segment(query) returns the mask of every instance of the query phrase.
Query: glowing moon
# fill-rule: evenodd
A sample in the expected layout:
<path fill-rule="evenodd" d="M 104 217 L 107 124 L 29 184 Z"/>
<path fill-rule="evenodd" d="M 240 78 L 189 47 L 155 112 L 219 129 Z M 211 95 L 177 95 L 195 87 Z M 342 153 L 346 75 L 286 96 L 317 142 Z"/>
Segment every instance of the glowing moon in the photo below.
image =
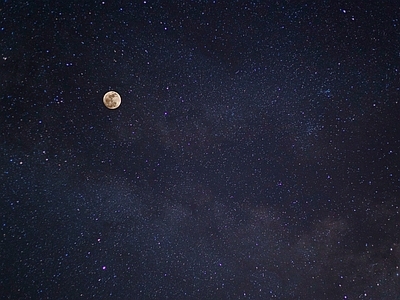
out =
<path fill-rule="evenodd" d="M 108 91 L 103 97 L 103 102 L 106 107 L 110 109 L 115 109 L 119 107 L 121 103 L 121 98 L 119 94 L 117 92 L 113 91 Z"/>

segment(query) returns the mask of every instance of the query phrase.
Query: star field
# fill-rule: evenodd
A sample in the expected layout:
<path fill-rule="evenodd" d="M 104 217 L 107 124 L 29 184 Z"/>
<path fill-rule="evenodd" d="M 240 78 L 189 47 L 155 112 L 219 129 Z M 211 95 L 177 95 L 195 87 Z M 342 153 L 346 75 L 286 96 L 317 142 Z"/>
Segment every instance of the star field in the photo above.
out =
<path fill-rule="evenodd" d="M 399 122 L 400 110 L 400 6 L 395 0 L 379 4 L 339 1 L 97 1 L 52 3 L 44 1 L 4 2 L 0 11 L 0 118 L 2 122 L 0 168 L 1 180 L 0 295 L 7 299 L 400 299 L 400 127 Z M 116 110 L 107 109 L 101 100 L 108 90 L 117 91 L 123 100 Z"/>

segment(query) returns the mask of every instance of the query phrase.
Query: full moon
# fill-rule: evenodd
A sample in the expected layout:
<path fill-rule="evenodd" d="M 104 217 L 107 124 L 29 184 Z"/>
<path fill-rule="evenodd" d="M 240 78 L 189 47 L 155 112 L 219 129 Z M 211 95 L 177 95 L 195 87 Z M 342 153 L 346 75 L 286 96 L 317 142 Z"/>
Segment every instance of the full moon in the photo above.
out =
<path fill-rule="evenodd" d="M 117 92 L 113 91 L 108 91 L 103 97 L 103 102 L 106 107 L 110 109 L 115 109 L 119 107 L 121 103 L 121 98 L 119 94 Z"/>

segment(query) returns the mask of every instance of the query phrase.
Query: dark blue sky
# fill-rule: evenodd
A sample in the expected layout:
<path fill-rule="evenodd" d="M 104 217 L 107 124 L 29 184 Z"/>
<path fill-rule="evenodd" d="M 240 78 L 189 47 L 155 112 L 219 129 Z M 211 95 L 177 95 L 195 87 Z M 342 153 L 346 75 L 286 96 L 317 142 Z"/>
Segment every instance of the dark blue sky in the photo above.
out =
<path fill-rule="evenodd" d="M 1 179 L 0 294 L 9 299 L 168 299 L 396 299 L 400 293 L 399 199 L 400 179 L 400 107 L 400 6 L 395 0 L 377 4 L 358 1 L 111 1 L 53 3 L 49 1 L 2 2 L 0 27 L 1 147 Z M 117 110 L 107 110 L 101 99 L 109 89 L 121 94 L 122 104 Z"/>

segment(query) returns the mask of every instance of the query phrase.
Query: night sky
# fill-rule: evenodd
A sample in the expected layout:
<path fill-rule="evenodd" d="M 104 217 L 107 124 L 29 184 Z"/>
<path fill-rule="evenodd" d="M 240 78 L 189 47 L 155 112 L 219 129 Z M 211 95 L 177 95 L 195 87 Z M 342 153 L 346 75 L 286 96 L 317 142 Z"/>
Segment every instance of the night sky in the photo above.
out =
<path fill-rule="evenodd" d="M 3 0 L 0 6 L 0 119 L 1 123 L 0 190 L 0 299 L 400 299 L 400 5 L 398 1 L 186 1 L 22 1 Z M 113 111 L 105 107 L 102 100 L 108 90 L 118 91 L 122 99 L 121 106 Z"/>

